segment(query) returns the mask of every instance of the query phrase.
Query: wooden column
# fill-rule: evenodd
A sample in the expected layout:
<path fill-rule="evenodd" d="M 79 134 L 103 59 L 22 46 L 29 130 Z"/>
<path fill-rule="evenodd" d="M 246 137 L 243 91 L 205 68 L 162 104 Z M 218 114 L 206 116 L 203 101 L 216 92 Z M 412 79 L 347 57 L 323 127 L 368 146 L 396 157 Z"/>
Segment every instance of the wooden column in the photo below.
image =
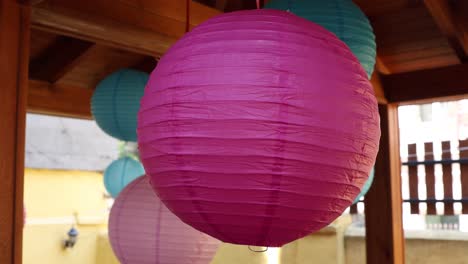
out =
<path fill-rule="evenodd" d="M 399 135 L 397 109 L 396 104 L 389 104 L 387 105 L 379 105 L 379 111 L 381 119 L 381 128 L 382 134 L 380 142 L 380 147 L 375 166 L 375 178 L 372 186 L 366 196 L 365 210 L 366 226 L 366 242 L 367 264 L 404 264 L 404 238 L 402 226 L 402 207 L 401 186 L 399 144 Z"/>
<path fill-rule="evenodd" d="M 0 7 L 0 263 L 9 263 L 20 264 L 22 260 L 23 203 L 24 154 L 25 150 L 25 130 L 26 108 L 29 50 L 29 25 L 30 7 L 20 4 L 15 0 L 0 0 Z"/>

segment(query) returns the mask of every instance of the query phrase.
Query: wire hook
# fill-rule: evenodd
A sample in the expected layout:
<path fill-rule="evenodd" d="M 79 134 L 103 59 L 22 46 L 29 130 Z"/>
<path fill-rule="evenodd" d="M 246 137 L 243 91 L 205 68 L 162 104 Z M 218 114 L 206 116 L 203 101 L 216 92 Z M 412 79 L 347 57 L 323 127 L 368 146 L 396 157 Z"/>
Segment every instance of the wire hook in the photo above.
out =
<path fill-rule="evenodd" d="M 268 249 L 268 247 L 263 248 L 265 249 L 260 250 L 256 250 L 254 249 L 250 246 L 248 246 L 248 249 L 253 252 L 260 253 L 266 252 Z"/>

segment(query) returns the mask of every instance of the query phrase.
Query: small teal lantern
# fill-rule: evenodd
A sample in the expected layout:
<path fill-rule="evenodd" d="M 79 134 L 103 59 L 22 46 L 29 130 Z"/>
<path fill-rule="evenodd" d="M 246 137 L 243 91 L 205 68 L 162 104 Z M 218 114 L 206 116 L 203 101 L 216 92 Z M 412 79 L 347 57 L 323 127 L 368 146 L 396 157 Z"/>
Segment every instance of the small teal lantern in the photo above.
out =
<path fill-rule="evenodd" d="M 145 173 L 144 169 L 141 163 L 135 159 L 130 157 L 122 157 L 112 162 L 106 169 L 104 173 L 104 184 L 109 194 L 115 199 L 119 193 L 132 181 Z"/>
<path fill-rule="evenodd" d="M 265 6 L 265 8 L 284 10 L 288 10 L 292 13 L 318 24 L 324 27 L 335 34 L 339 38 L 348 45 L 351 50 L 358 59 L 370 78 L 374 70 L 376 58 L 376 50 L 375 35 L 368 19 L 358 6 L 350 0 L 270 0 Z"/>
<path fill-rule="evenodd" d="M 144 93 L 144 89 L 148 78 L 148 74 L 139 71 L 128 69 L 121 69 L 111 74 L 99 83 L 92 97 L 91 104 L 91 111 L 99 127 L 105 132 L 111 136 L 120 140 L 127 141 L 131 141 L 135 142 L 137 139 L 136 131 L 137 123 L 137 115 L 140 105 L 140 100 Z"/>
<path fill-rule="evenodd" d="M 375 171 L 374 173 L 374 168 L 372 168 L 368 179 L 365 183 L 360 193 L 353 202 L 353 204 L 356 204 L 362 197 L 366 195 L 370 188 L 373 182 Z"/>

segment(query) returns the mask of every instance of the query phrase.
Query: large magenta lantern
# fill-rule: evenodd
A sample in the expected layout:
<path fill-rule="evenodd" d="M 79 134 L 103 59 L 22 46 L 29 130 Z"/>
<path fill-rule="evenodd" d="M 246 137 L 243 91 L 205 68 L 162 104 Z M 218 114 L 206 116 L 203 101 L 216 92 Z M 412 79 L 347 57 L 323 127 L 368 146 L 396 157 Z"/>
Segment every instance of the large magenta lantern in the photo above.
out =
<path fill-rule="evenodd" d="M 380 134 L 377 103 L 366 73 L 348 47 L 334 35 L 318 25 L 287 12 L 274 10 L 252 10 L 223 14 L 207 21 L 194 29 L 175 44 L 163 57 L 149 79 L 141 104 L 138 120 L 138 140 L 141 158 L 152 184 L 162 201 L 181 219 L 192 226 L 225 242 L 262 246 L 280 246 L 318 230 L 329 224 L 348 207 L 359 193 L 375 161 Z"/>
<path fill-rule="evenodd" d="M 146 176 L 142 176 L 130 183 L 118 196 L 111 210 L 109 218 L 109 238 L 114 252 L 121 263 L 126 264 L 177 264 L 181 263 L 194 264 L 209 264 L 217 251 L 220 241 L 200 232 L 185 224 L 166 208 L 153 191 Z"/>

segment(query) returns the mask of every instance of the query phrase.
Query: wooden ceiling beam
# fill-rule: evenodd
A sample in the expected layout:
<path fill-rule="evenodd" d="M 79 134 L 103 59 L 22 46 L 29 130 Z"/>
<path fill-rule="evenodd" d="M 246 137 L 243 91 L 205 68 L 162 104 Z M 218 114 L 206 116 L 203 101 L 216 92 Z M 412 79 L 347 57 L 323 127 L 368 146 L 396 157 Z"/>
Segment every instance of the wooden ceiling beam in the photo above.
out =
<path fill-rule="evenodd" d="M 382 83 L 380 75 L 378 72 L 374 71 L 374 73 L 373 73 L 370 81 L 373 87 L 375 95 L 379 104 L 386 104 L 389 102 L 388 101 L 385 96 L 384 88 Z"/>
<path fill-rule="evenodd" d="M 442 32 L 447 38 L 450 44 L 457 54 L 461 62 L 468 62 L 468 28 L 465 27 L 462 20 L 462 16 L 458 15 L 455 11 L 456 7 L 452 6 L 449 0 L 424 0 L 424 3 L 427 9 Z"/>
<path fill-rule="evenodd" d="M 137 64 L 130 68 L 141 71 L 148 73 L 150 73 L 153 71 L 157 64 L 157 59 L 152 57 L 145 57 L 141 62 Z"/>
<path fill-rule="evenodd" d="M 216 0 L 215 3 L 215 5 L 216 9 L 224 11 L 227 5 L 228 1 L 226 0 Z"/>
<path fill-rule="evenodd" d="M 241 10 L 256 9 L 256 1 L 252 0 L 195 0 L 195 1 L 214 8 L 223 12 L 231 12 Z M 259 4 L 261 8 L 269 1 L 267 0 L 260 0 Z"/>
<path fill-rule="evenodd" d="M 463 98 L 467 98 L 468 94 L 468 64 L 457 65 L 441 68 L 425 70 L 381 76 L 383 86 L 385 87 L 385 95 L 389 103 L 404 103 L 427 102 L 438 100 L 453 100 Z"/>
<path fill-rule="evenodd" d="M 28 104 L 27 107 L 28 112 L 34 113 L 69 117 L 87 119 L 92 119 L 92 116 L 90 108 L 91 98 L 94 90 L 83 88 L 66 86 L 58 84 L 52 84 L 48 82 L 37 80 L 29 80 Z"/>
<path fill-rule="evenodd" d="M 64 36 L 59 36 L 55 42 L 51 45 L 39 56 L 30 62 L 29 73 L 30 78 L 46 81 L 52 83 L 54 83 L 61 79 L 65 74 L 78 64 L 81 59 L 85 57 L 86 51 L 90 49 L 94 44 L 90 42 L 71 38 Z"/>
<path fill-rule="evenodd" d="M 359 6 L 368 17 L 376 17 L 392 13 L 397 13 L 403 9 L 417 7 L 421 5 L 421 0 L 353 0 L 353 2 Z"/>
<path fill-rule="evenodd" d="M 90 14 L 81 13 L 68 9 L 57 9 L 51 10 L 46 8 L 36 7 L 32 7 L 32 28 L 96 43 L 137 53 L 152 56 L 158 56 L 164 54 L 168 49 L 177 39 L 172 37 L 153 31 L 129 24 L 124 23 Z"/>
<path fill-rule="evenodd" d="M 391 72 L 390 70 L 382 60 L 383 59 L 378 56 L 376 58 L 376 69 L 379 73 L 384 74 L 391 74 Z"/>

